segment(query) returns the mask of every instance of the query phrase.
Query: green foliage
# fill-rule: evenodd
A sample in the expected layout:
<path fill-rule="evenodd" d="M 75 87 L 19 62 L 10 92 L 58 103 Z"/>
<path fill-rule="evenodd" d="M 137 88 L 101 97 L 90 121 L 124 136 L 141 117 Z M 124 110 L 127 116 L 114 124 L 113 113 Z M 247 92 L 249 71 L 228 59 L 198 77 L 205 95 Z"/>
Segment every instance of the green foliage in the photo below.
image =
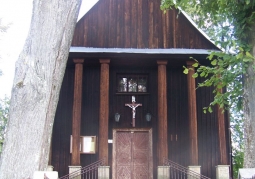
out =
<path fill-rule="evenodd" d="M 219 104 L 221 108 L 225 107 L 225 108 L 229 109 L 229 107 L 234 107 L 240 111 L 242 107 L 243 81 L 243 76 L 246 72 L 246 70 L 249 65 L 249 63 L 255 59 L 249 52 L 245 52 L 244 50 L 240 48 L 240 52 L 236 55 L 231 54 L 227 54 L 223 52 L 213 52 L 207 57 L 211 62 L 211 66 L 200 65 L 197 60 L 193 65 L 193 67 L 198 67 L 196 71 L 192 77 L 197 78 L 198 76 L 206 78 L 203 82 L 198 85 L 198 87 L 206 87 L 213 86 L 215 87 L 213 92 L 214 94 L 214 101 L 209 104 L 209 107 L 203 108 L 212 113 L 211 107 L 216 104 Z M 187 74 L 190 69 L 184 67 L 184 73 Z M 225 92 L 222 92 L 221 88 L 225 88 L 229 89 Z"/>
<path fill-rule="evenodd" d="M 243 134 L 243 123 L 242 114 L 238 113 L 236 113 L 233 109 L 231 112 L 232 114 L 230 118 L 231 120 L 231 130 L 232 142 L 232 146 L 233 172 L 234 178 L 237 179 L 238 177 L 238 170 L 243 167 L 244 157 L 244 153 Z"/>
<path fill-rule="evenodd" d="M 255 0 L 161 0 L 161 9 L 165 11 L 174 7 L 184 10 L 196 23 L 201 29 L 205 31 L 222 51 L 220 52 L 213 52 L 208 56 L 208 60 L 210 60 L 211 66 L 204 66 L 195 60 L 195 64 L 192 66 L 196 68 L 196 72 L 192 77 L 196 78 L 199 76 L 205 79 L 198 87 L 203 87 L 214 86 L 214 100 L 206 107 L 204 107 L 204 112 L 212 112 L 212 106 L 217 104 L 224 109 L 230 109 L 233 114 L 231 118 L 232 124 L 233 164 L 234 177 L 237 177 L 238 169 L 243 166 L 244 153 L 243 140 L 243 120 L 242 115 L 243 97 L 243 88 L 244 84 L 243 77 L 247 72 L 247 68 L 255 62 L 254 56 L 250 53 L 255 45 Z M 184 67 L 184 73 L 187 74 L 191 69 Z"/>
<path fill-rule="evenodd" d="M 0 153 L 1 153 L 4 140 L 6 129 L 7 122 L 9 113 L 9 106 L 10 102 L 8 98 L 6 96 L 4 99 L 0 99 Z"/>
<path fill-rule="evenodd" d="M 199 24 L 199 27 L 203 29 L 212 36 L 215 43 L 223 49 L 222 52 L 212 52 L 207 58 L 212 62 L 210 67 L 201 65 L 197 62 L 192 66 L 197 67 L 196 72 L 193 76 L 195 78 L 199 76 L 201 77 L 205 77 L 205 81 L 199 84 L 199 87 L 209 86 L 213 86 L 216 88 L 213 92 L 215 96 L 214 101 L 209 104 L 209 106 L 204 108 L 204 111 L 212 112 L 212 105 L 219 104 L 221 108 L 229 109 L 230 106 L 235 107 L 240 111 L 242 108 L 242 104 L 243 82 L 242 78 L 251 62 L 255 60 L 255 58 L 250 53 L 252 45 L 248 34 L 253 34 L 252 27 L 254 26 L 255 18 L 255 1 L 247 0 L 198 0 L 162 0 L 161 9 L 166 10 L 175 7 L 180 8 L 188 12 L 195 22 Z M 184 73 L 187 74 L 190 69 L 184 68 Z M 221 91 L 226 87 L 228 87 L 228 91 Z"/>
<path fill-rule="evenodd" d="M 243 168 L 244 158 L 244 153 L 243 148 L 240 150 L 236 149 L 238 148 L 233 148 L 232 153 L 233 151 L 232 155 L 233 153 L 233 177 L 236 179 L 238 178 L 238 172 L 240 168 Z"/>

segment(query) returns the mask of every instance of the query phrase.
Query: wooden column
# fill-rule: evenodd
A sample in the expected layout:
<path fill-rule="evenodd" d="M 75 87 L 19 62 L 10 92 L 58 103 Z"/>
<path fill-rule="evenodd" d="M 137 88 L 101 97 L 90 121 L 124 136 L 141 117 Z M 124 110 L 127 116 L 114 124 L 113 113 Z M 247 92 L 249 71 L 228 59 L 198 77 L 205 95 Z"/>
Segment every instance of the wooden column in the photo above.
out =
<path fill-rule="evenodd" d="M 166 73 L 166 69 L 167 61 L 163 60 L 159 60 L 157 61 L 158 67 L 158 165 L 164 165 L 164 159 L 168 159 L 168 150 L 167 131 L 167 83 L 166 78 L 167 74 Z"/>
<path fill-rule="evenodd" d="M 198 165 L 198 146 L 197 127 L 197 108 L 196 103 L 195 78 L 192 77 L 192 76 L 195 72 L 195 70 L 193 66 L 191 65 L 195 62 L 191 61 L 187 61 L 187 68 L 193 68 L 193 72 L 191 69 L 189 72 L 187 76 L 188 90 L 188 108 L 189 126 L 190 152 L 190 164 L 188 165 Z"/>
<path fill-rule="evenodd" d="M 109 111 L 109 67 L 110 59 L 100 59 L 101 67 L 100 86 L 100 102 L 99 121 L 99 159 L 105 159 L 105 165 L 108 165 L 108 131 Z"/>
<path fill-rule="evenodd" d="M 71 165 L 74 166 L 80 166 L 80 132 L 81 116 L 82 96 L 82 84 L 83 68 L 83 64 L 84 60 L 82 59 L 74 59 L 75 67 L 74 89 L 73 111 L 72 122 L 72 152 Z"/>
<path fill-rule="evenodd" d="M 228 164 L 227 159 L 227 150 L 226 143 L 225 122 L 225 116 L 222 110 L 219 106 L 217 106 L 217 110 L 218 124 L 218 133 L 219 139 L 218 137 L 219 142 L 220 158 L 220 165 L 226 165 Z M 222 92 L 222 91 L 223 90 L 219 91 Z"/>

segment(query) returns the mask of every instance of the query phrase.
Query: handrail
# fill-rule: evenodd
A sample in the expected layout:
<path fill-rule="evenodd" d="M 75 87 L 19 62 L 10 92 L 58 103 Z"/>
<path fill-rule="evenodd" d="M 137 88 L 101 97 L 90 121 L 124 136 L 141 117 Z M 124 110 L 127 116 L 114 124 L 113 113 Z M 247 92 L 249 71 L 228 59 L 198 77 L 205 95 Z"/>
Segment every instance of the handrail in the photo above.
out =
<path fill-rule="evenodd" d="M 165 165 L 170 167 L 170 171 L 171 169 L 171 168 L 178 171 L 183 175 L 186 176 L 190 176 L 194 179 L 211 179 L 207 177 L 191 170 L 190 170 L 186 167 L 180 165 L 168 159 L 165 159 Z"/>
<path fill-rule="evenodd" d="M 79 170 L 76 171 L 64 176 L 63 176 L 58 179 L 70 179 L 80 176 L 84 175 L 92 171 L 96 171 L 94 170 L 98 169 L 98 167 L 103 165 L 104 163 L 104 159 L 100 159 L 102 160 L 99 160 L 91 164 L 84 167 Z M 96 173 L 95 175 L 97 175 Z"/>

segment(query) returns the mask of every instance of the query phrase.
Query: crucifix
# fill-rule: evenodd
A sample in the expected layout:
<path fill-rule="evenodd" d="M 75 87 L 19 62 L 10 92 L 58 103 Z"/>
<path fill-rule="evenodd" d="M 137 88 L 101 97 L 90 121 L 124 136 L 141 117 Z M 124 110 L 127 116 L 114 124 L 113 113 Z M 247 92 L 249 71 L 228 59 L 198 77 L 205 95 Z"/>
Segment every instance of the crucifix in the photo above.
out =
<path fill-rule="evenodd" d="M 131 122 L 133 128 L 134 126 L 135 128 L 135 119 L 136 109 L 138 106 L 142 106 L 142 104 L 138 103 L 136 103 L 135 98 L 135 96 L 132 96 L 132 103 L 128 103 L 124 105 L 127 106 L 131 108 L 132 110 L 132 124 Z"/>

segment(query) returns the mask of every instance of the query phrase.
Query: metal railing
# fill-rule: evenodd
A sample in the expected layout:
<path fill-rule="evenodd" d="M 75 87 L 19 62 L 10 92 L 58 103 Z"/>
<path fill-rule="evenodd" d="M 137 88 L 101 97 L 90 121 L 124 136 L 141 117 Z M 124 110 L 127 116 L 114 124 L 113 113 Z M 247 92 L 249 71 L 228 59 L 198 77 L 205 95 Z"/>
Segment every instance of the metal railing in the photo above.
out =
<path fill-rule="evenodd" d="M 59 178 L 60 179 L 98 179 L 98 168 L 104 164 L 104 159 L 100 160 L 89 165 L 82 168 L 81 169 L 69 174 Z"/>
<path fill-rule="evenodd" d="M 166 159 L 165 162 L 165 166 L 167 166 L 170 168 L 166 169 L 170 172 L 168 174 L 170 179 L 211 179 L 205 176 L 200 174 L 193 171 L 170 160 Z"/>

